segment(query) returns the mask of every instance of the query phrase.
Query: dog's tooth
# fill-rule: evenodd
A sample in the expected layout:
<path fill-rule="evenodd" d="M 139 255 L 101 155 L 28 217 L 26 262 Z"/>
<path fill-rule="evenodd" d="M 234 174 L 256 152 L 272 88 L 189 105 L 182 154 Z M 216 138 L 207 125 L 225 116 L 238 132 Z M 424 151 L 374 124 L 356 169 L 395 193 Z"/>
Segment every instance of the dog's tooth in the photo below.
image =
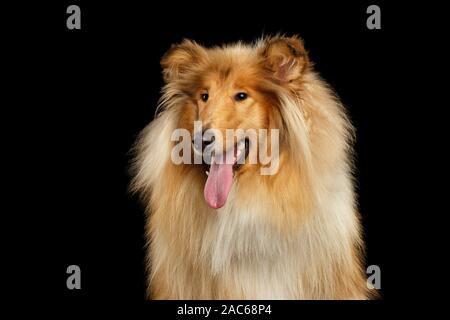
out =
<path fill-rule="evenodd" d="M 207 171 L 205 171 L 206 175 L 209 176 L 209 172 Z"/>

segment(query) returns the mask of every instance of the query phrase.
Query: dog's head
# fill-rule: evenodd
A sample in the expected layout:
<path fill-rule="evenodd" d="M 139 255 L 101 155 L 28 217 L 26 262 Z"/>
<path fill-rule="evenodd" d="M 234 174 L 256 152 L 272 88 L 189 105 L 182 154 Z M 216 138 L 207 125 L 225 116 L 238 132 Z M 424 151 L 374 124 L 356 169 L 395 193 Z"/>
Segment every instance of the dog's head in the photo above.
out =
<path fill-rule="evenodd" d="M 234 179 L 244 174 L 261 174 L 261 169 L 272 166 L 266 159 L 262 162 L 263 154 L 277 162 L 274 148 L 281 148 L 280 142 L 284 139 L 283 130 L 285 125 L 280 107 L 280 99 L 297 91 L 301 85 L 302 77 L 309 64 L 307 54 L 300 38 L 276 36 L 262 40 L 254 45 L 244 45 L 240 43 L 230 46 L 206 48 L 190 40 L 184 40 L 181 44 L 173 46 L 163 57 L 161 62 L 165 83 L 163 102 L 176 99 L 180 109 L 177 128 L 188 130 L 191 137 L 190 151 L 181 151 L 191 162 L 193 170 L 202 170 L 206 180 L 204 190 L 205 199 L 211 207 L 218 208 L 224 205 Z M 200 154 L 201 164 L 193 158 Z M 278 169 L 273 167 L 269 174 L 274 174 Z"/>

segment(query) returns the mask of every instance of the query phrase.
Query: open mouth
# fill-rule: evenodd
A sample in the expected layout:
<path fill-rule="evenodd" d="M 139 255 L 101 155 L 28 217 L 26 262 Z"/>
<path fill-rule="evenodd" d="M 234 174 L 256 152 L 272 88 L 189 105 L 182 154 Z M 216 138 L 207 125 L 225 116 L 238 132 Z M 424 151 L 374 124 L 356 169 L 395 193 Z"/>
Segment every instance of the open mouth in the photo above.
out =
<path fill-rule="evenodd" d="M 210 207 L 216 209 L 221 207 L 226 203 L 233 181 L 236 172 L 241 168 L 249 154 L 249 139 L 243 139 L 233 146 L 234 147 L 219 155 L 215 154 L 211 157 L 210 165 L 206 164 L 207 168 L 206 173 L 208 177 L 204 189 L 204 196 L 207 203 Z"/>
<path fill-rule="evenodd" d="M 233 177 L 235 173 L 235 172 L 239 170 L 245 162 L 248 156 L 249 152 L 249 141 L 247 138 L 242 140 L 234 146 L 233 151 L 233 155 L 231 158 L 233 173 Z M 213 157 L 210 162 L 210 164 L 204 163 L 206 176 L 207 175 L 209 175 L 211 167 L 211 166 L 216 159 L 217 158 Z M 223 161 L 223 163 L 227 162 L 231 162 L 229 161 Z M 229 151 L 228 150 L 227 155 Z"/>

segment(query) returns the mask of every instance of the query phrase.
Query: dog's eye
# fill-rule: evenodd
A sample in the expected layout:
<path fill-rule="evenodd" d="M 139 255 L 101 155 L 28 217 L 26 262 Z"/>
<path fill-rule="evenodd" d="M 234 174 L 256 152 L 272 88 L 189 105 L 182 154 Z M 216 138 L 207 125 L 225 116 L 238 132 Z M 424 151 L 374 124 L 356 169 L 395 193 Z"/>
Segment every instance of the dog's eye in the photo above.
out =
<path fill-rule="evenodd" d="M 235 96 L 235 100 L 238 101 L 242 101 L 246 99 L 247 99 L 248 96 L 247 93 L 241 92 L 237 93 Z"/>
<path fill-rule="evenodd" d="M 209 97 L 208 93 L 205 93 L 201 94 L 201 99 L 204 103 L 205 102 L 207 101 Z"/>

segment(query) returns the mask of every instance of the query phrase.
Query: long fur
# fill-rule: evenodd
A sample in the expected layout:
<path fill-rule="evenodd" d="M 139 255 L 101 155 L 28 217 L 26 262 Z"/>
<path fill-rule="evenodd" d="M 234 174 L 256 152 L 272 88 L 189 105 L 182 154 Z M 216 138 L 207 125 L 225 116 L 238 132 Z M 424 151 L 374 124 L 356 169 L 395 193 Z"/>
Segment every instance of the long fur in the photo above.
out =
<path fill-rule="evenodd" d="M 293 55 L 304 60 L 290 60 L 287 69 L 277 69 L 276 77 L 286 77 L 286 72 L 301 72 L 300 76 L 293 81 L 280 82 L 278 78 L 268 79 L 268 74 L 275 69 L 260 67 L 270 62 L 271 50 L 279 41 L 301 43 L 299 38 L 276 37 L 262 39 L 252 45 L 238 44 L 207 49 L 189 41 L 171 50 L 162 62 L 166 81 L 158 115 L 140 135 L 135 147 L 136 156 L 132 167 L 134 176 L 131 186 L 132 190 L 140 193 L 147 207 L 148 217 L 146 236 L 148 240 L 149 297 L 156 299 L 365 299 L 369 297 L 363 270 L 363 246 L 352 178 L 352 153 L 353 129 L 343 107 L 334 93 L 316 73 L 304 55 Z M 237 60 L 253 64 L 260 75 L 251 75 L 264 88 L 263 95 L 269 92 L 276 111 L 270 111 L 271 127 L 281 126 L 280 168 L 274 176 L 262 176 L 250 170 L 240 175 L 235 181 L 225 206 L 216 210 L 208 208 L 203 197 L 204 173 L 193 165 L 174 165 L 169 158 L 173 145 L 169 136 L 179 125 L 191 100 L 188 87 L 206 64 L 233 65 Z M 303 62 L 303 68 L 296 70 L 292 68 Z M 192 59 L 184 68 L 179 64 Z M 277 67 L 285 67 L 283 60 Z"/>

